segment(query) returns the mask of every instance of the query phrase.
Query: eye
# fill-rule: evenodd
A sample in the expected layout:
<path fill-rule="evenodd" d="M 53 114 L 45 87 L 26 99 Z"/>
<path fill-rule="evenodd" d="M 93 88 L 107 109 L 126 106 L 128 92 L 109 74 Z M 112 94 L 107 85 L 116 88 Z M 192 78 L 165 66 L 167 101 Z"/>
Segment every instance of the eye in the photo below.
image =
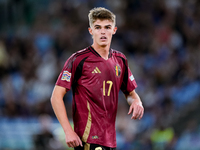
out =
<path fill-rule="evenodd" d="M 111 26 L 107 26 L 104 28 L 108 29 L 111 29 Z"/>
<path fill-rule="evenodd" d="M 95 29 L 100 29 L 100 27 L 98 26 L 96 26 Z"/>

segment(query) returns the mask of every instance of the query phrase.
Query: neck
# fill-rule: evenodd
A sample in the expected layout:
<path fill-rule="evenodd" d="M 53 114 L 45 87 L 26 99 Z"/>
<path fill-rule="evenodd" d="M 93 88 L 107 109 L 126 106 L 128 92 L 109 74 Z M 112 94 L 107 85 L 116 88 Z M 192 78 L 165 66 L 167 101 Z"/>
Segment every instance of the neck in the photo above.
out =
<path fill-rule="evenodd" d="M 92 46 L 99 55 L 103 58 L 107 60 L 108 59 L 110 46 L 106 45 L 108 46 L 105 46 L 105 47 L 93 44 Z"/>

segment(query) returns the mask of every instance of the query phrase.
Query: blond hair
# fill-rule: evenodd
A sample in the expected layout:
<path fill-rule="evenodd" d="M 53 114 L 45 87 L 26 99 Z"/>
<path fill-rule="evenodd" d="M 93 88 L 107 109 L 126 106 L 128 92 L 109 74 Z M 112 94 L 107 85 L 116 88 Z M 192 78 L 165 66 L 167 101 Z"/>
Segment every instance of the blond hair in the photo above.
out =
<path fill-rule="evenodd" d="M 88 15 L 89 20 L 89 24 L 91 28 L 93 24 L 97 19 L 104 20 L 108 20 L 112 22 L 113 22 L 113 23 L 115 27 L 116 20 L 116 16 L 109 10 L 105 8 L 101 7 L 99 7 L 91 9 Z"/>

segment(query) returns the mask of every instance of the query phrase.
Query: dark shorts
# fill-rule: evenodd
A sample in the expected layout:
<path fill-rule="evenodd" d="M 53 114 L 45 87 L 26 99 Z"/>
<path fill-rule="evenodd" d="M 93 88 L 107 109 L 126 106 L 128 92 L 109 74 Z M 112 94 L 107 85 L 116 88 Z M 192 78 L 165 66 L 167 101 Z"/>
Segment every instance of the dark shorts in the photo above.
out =
<path fill-rule="evenodd" d="M 83 147 L 79 146 L 79 147 L 74 148 L 74 150 L 116 150 L 116 148 L 112 148 L 103 146 L 97 144 L 93 144 L 83 143 Z"/>

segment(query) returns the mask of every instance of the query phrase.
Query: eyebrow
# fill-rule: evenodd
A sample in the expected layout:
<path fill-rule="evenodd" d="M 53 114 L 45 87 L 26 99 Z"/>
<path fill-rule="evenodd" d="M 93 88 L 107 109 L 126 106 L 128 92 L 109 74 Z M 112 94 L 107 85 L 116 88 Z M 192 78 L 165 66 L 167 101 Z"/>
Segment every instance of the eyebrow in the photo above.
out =
<path fill-rule="evenodd" d="M 110 25 L 106 25 L 103 27 L 111 27 L 113 25 L 108 24 Z M 94 25 L 94 27 L 101 27 L 101 25 Z"/>

